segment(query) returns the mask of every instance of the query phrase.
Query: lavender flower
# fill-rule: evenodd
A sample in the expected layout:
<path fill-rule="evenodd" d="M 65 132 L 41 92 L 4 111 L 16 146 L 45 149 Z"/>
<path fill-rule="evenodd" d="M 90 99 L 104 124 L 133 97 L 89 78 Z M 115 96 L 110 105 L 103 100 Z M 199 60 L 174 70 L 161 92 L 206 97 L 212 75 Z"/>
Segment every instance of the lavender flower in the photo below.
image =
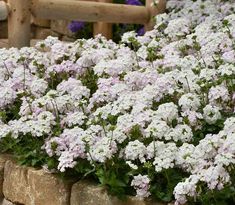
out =
<path fill-rule="evenodd" d="M 74 33 L 84 28 L 85 26 L 85 22 L 74 21 L 70 21 L 72 22 L 68 25 L 69 30 L 70 30 Z"/>
<path fill-rule="evenodd" d="M 145 31 L 144 27 L 141 27 L 141 28 L 137 30 L 137 35 L 139 36 L 143 36 L 145 32 Z"/>
<path fill-rule="evenodd" d="M 140 175 L 134 176 L 134 178 L 131 183 L 132 184 L 130 185 L 134 187 L 136 191 L 137 197 L 144 198 L 148 197 L 150 194 L 149 190 L 150 184 L 150 180 L 148 176 L 146 175 L 142 175 L 138 174 Z"/>
<path fill-rule="evenodd" d="M 131 5 L 142 6 L 143 4 L 138 0 L 125 0 L 126 4 Z"/>

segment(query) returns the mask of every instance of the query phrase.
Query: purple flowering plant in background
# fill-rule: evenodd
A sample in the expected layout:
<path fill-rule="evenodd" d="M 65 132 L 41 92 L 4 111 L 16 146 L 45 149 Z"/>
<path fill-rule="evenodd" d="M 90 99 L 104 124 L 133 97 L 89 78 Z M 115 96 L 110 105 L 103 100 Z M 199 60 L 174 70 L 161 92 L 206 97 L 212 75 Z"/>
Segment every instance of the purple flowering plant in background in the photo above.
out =
<path fill-rule="evenodd" d="M 69 30 L 74 33 L 79 31 L 83 29 L 85 26 L 85 22 L 75 21 L 71 21 L 71 22 L 68 26 Z"/>
<path fill-rule="evenodd" d="M 143 36 L 145 32 L 144 26 L 141 27 L 141 28 L 137 30 L 137 35 L 139 36 Z"/>
<path fill-rule="evenodd" d="M 125 0 L 125 3 L 129 5 L 131 5 L 142 6 L 143 4 L 138 0 Z"/>
<path fill-rule="evenodd" d="M 125 3 L 129 5 L 142 6 L 143 6 L 143 3 L 138 0 L 125 0 Z M 137 35 L 140 36 L 144 35 L 145 32 L 144 27 L 142 27 L 137 30 Z"/>

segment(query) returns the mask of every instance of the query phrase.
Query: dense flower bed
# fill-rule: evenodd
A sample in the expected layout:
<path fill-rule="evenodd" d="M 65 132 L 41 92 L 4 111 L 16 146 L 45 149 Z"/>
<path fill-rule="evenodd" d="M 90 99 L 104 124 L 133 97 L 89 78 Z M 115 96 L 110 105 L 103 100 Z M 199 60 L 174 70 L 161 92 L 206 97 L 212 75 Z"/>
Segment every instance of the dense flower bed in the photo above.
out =
<path fill-rule="evenodd" d="M 79 40 L 74 43 L 63 43 L 51 37 L 31 48 L 0 50 L 0 146 L 2 152 L 11 152 L 17 156 L 20 162 L 32 166 L 41 166 L 48 170 L 77 176 L 94 178 L 107 187 L 111 193 L 119 195 L 134 194 L 142 198 L 150 196 L 159 200 L 166 201 L 176 200 L 176 204 L 184 204 L 187 200 L 191 203 L 204 204 L 233 204 L 235 196 L 235 112 L 235 5 L 233 1 L 211 0 L 168 0 L 168 13 L 157 16 L 155 29 L 138 38 L 134 32 L 125 33 L 119 45 L 100 36 L 87 40 Z"/>

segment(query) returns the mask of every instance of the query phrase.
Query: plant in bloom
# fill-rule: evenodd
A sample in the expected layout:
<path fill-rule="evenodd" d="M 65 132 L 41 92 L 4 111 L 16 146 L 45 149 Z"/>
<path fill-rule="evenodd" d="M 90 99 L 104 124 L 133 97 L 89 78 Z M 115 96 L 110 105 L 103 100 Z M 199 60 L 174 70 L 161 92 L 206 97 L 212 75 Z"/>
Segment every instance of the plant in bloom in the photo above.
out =
<path fill-rule="evenodd" d="M 71 30 L 73 32 L 77 32 L 85 27 L 85 23 L 83 22 L 75 21 L 71 21 L 71 22 L 68 27 L 70 31 Z"/>
<path fill-rule="evenodd" d="M 126 0 L 125 3 L 129 5 L 134 5 L 139 6 L 144 5 L 138 0 Z"/>
<path fill-rule="evenodd" d="M 73 43 L 63 43 L 56 38 L 50 37 L 32 47 L 19 49 L 0 49 L 0 150 L 14 155 L 21 164 L 44 168 L 58 174 L 95 180 L 108 189 L 110 193 L 120 196 L 127 195 L 135 195 L 140 198 L 152 197 L 156 200 L 166 202 L 174 201 L 176 205 L 183 204 L 224 204 L 229 205 L 234 203 L 235 189 L 235 65 L 234 57 L 235 51 L 235 6 L 232 0 L 204 0 L 168 0 L 166 13 L 157 16 L 154 29 L 139 37 L 135 31 L 125 33 L 122 37 L 122 41 L 118 44 L 99 35 L 91 39 L 80 39 Z"/>

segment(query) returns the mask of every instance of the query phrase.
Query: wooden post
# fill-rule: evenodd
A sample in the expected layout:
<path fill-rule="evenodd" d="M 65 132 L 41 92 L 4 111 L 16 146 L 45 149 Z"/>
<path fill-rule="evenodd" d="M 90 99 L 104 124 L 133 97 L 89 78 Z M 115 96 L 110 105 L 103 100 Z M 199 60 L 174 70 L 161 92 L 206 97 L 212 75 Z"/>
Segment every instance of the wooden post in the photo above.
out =
<path fill-rule="evenodd" d="M 104 36 L 108 39 L 112 39 L 112 24 L 110 23 L 100 22 L 96 22 L 98 23 L 94 23 L 93 26 L 93 34 L 94 36 L 98 34 L 102 34 Z M 112 0 L 98 0 L 98 2 L 112 3 Z"/>
<path fill-rule="evenodd" d="M 153 17 L 157 15 L 158 14 L 164 13 L 166 8 L 166 0 L 146 0 L 146 8 L 148 9 L 149 15 L 149 19 L 150 19 L 148 23 L 146 24 L 145 25 L 145 31 L 147 31 L 152 30 L 155 24 Z M 155 5 L 154 6 L 154 1 L 157 1 L 157 4 Z"/>
<path fill-rule="evenodd" d="M 19 48 L 27 46 L 30 46 L 30 19 L 31 15 L 30 11 L 31 5 L 31 0 L 9 0 L 9 4 L 11 8 L 11 11 L 8 18 L 8 31 L 9 47 L 15 47 Z"/>

